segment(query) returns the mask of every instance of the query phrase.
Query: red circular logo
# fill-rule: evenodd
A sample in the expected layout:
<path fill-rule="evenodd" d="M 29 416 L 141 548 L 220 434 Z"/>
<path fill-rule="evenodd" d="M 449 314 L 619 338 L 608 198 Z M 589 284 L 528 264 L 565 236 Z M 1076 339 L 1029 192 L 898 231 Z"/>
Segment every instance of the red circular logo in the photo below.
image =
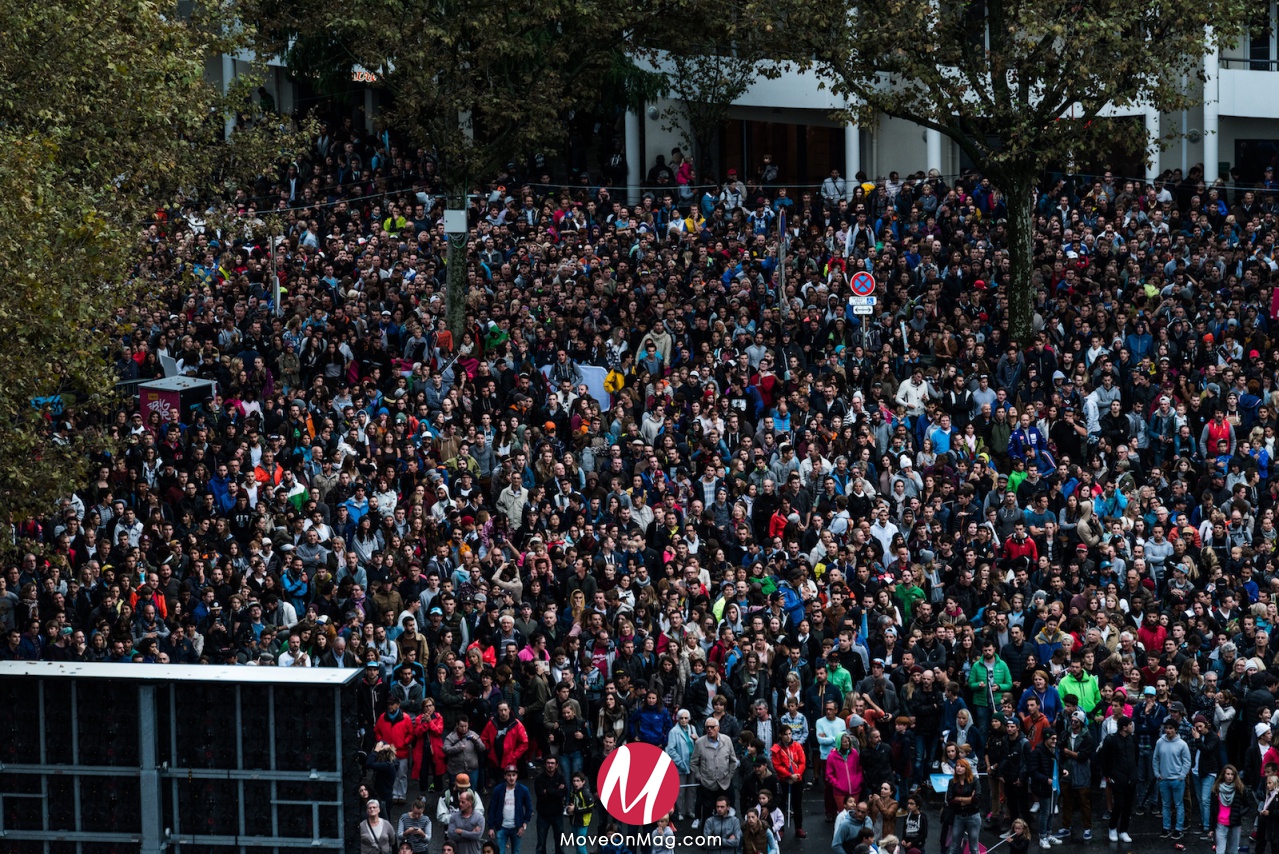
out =
<path fill-rule="evenodd" d="M 606 757 L 597 779 L 597 789 L 601 802 L 609 814 L 620 822 L 631 825 L 647 825 L 668 814 L 675 806 L 679 793 L 679 781 L 678 770 L 668 755 L 658 747 L 644 743 L 633 743 L 621 746 Z"/>

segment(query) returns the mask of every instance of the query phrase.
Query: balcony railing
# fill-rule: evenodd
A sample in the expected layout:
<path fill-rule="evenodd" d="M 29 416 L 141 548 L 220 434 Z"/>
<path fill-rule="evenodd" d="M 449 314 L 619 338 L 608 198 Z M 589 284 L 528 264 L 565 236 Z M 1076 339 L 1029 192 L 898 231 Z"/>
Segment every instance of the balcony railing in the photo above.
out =
<path fill-rule="evenodd" d="M 1263 71 L 1279 71 L 1279 60 L 1245 58 L 1241 57 L 1221 57 L 1220 66 L 1225 69 Z"/>

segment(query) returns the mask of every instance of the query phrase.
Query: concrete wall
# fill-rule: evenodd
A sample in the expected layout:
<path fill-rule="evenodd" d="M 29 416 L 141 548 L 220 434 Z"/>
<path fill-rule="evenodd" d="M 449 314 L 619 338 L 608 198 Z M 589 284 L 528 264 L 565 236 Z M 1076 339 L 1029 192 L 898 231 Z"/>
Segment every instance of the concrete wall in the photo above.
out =
<path fill-rule="evenodd" d="M 880 176 L 886 176 L 893 170 L 903 173 L 926 169 L 927 150 L 922 127 L 905 120 L 881 116 L 870 137 L 872 141 L 869 152 L 863 151 L 863 167 L 871 181 Z M 942 139 L 943 173 L 950 173 L 953 168 L 946 168 L 950 160 L 949 151 L 953 147 L 948 140 Z"/>

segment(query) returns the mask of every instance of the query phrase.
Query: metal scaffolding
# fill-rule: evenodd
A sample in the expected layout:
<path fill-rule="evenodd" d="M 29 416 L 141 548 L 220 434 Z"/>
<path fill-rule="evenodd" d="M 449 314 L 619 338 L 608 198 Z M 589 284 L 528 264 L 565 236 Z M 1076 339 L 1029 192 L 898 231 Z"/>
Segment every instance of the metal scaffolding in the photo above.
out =
<path fill-rule="evenodd" d="M 0 705 L 11 713 L 0 725 L 0 847 L 17 852 L 96 854 L 100 852 L 277 852 L 298 849 L 343 852 L 360 815 L 354 789 L 360 773 L 356 761 L 355 669 L 278 668 L 39 662 L 0 662 Z"/>

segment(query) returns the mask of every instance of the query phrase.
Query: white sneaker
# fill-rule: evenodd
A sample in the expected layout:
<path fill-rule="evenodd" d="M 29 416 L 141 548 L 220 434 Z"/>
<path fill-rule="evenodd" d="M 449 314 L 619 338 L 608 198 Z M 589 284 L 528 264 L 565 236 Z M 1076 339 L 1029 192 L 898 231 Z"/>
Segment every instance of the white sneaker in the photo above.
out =
<path fill-rule="evenodd" d="M 700 819 L 694 819 L 691 823 L 691 828 L 695 830 L 699 828 L 700 824 Z"/>
<path fill-rule="evenodd" d="M 1131 843 L 1132 839 L 1130 835 L 1126 832 L 1120 834 L 1120 841 L 1127 843 Z"/>
<path fill-rule="evenodd" d="M 1039 846 L 1043 849 L 1050 849 L 1051 845 L 1047 838 L 1040 838 L 1039 842 Z"/>
<path fill-rule="evenodd" d="M 1118 832 L 1112 828 L 1109 832 L 1109 842 L 1118 842 L 1119 840 Z"/>
<path fill-rule="evenodd" d="M 1039 812 L 1040 806 L 1038 802 L 1035 802 L 1032 806 L 1030 810 L 1031 813 L 1034 814 Z"/>
<path fill-rule="evenodd" d="M 1060 837 L 1054 835 L 1049 837 L 1049 841 L 1051 845 L 1059 845 L 1063 844 L 1063 839 Z"/>

